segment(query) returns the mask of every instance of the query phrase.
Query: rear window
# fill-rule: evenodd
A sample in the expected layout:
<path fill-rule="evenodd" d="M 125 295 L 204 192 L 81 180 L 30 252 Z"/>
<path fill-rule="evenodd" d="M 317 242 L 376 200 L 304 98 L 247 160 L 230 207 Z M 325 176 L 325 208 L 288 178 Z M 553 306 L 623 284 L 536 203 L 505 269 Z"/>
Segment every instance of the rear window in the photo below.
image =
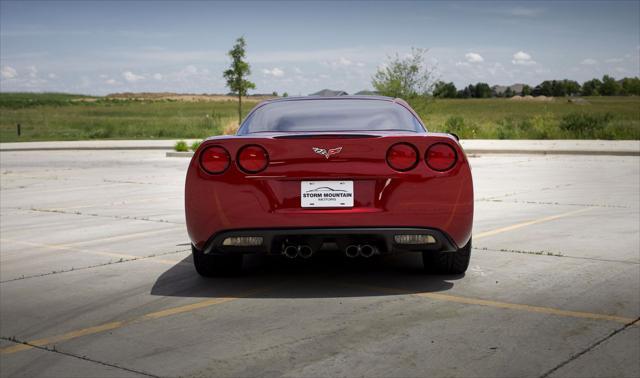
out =
<path fill-rule="evenodd" d="M 424 128 L 415 116 L 404 107 L 394 102 L 377 100 L 341 99 L 324 99 L 322 100 L 298 100 L 275 102 L 267 104 L 256 110 L 246 119 L 239 131 L 239 135 L 262 132 L 315 132 L 348 131 L 391 131 L 396 130 L 418 132 L 425 132 Z"/>

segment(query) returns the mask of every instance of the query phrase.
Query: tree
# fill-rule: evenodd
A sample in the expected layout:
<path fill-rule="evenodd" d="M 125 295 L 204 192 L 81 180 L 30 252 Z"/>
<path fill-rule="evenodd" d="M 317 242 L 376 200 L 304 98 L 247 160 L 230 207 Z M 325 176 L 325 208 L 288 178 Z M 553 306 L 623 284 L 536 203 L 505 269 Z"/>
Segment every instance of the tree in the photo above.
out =
<path fill-rule="evenodd" d="M 485 83 L 480 82 L 475 85 L 474 90 L 475 91 L 472 91 L 473 95 L 471 96 L 478 98 L 490 98 L 492 94 L 492 91 L 489 85 Z"/>
<path fill-rule="evenodd" d="M 433 96 L 441 98 L 456 98 L 457 94 L 457 89 L 453 82 L 446 83 L 442 81 L 438 81 L 435 85 L 433 92 Z"/>
<path fill-rule="evenodd" d="M 528 85 L 523 85 L 521 92 L 521 96 L 527 96 L 532 94 L 532 88 Z"/>
<path fill-rule="evenodd" d="M 512 87 L 507 87 L 503 94 L 504 97 L 509 98 L 513 97 L 515 94 L 515 92 L 510 88 Z"/>
<path fill-rule="evenodd" d="M 246 43 L 243 36 L 236 40 L 236 43 L 228 53 L 232 60 L 230 68 L 223 73 L 224 77 L 227 81 L 226 85 L 230 88 L 231 92 L 238 95 L 238 110 L 239 124 L 241 123 L 242 117 L 242 96 L 246 96 L 248 89 L 255 89 L 255 84 L 252 82 L 245 79 L 247 77 L 251 74 L 250 65 L 244 61 L 245 55 L 245 49 Z"/>
<path fill-rule="evenodd" d="M 598 79 L 593 79 L 583 83 L 582 88 L 582 92 L 580 93 L 584 96 L 599 96 L 600 94 L 600 89 L 602 85 L 602 82 Z"/>
<path fill-rule="evenodd" d="M 431 90 L 433 85 L 434 70 L 425 63 L 425 55 L 428 50 L 416 48 L 412 48 L 412 54 L 402 58 L 397 54 L 393 57 L 389 57 L 387 63 L 377 70 L 372 79 L 372 86 L 382 95 L 393 97 L 399 97 L 407 99 L 414 97 L 428 94 Z"/>
<path fill-rule="evenodd" d="M 640 95 L 640 78 L 636 77 L 632 77 L 634 78 L 624 78 L 622 81 L 622 93 L 626 95 Z"/>
<path fill-rule="evenodd" d="M 287 92 L 283 92 L 282 97 L 288 97 L 289 96 Z"/>
<path fill-rule="evenodd" d="M 604 96 L 613 96 L 618 95 L 621 90 L 621 86 L 614 78 L 607 75 L 604 75 L 602 79 L 602 84 L 600 90 L 600 94 Z"/>

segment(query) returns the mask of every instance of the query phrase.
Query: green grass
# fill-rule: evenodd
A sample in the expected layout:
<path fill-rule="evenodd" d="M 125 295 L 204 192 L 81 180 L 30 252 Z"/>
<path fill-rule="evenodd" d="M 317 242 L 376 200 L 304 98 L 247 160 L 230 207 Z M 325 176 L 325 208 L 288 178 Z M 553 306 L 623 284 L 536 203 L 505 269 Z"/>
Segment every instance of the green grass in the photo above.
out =
<path fill-rule="evenodd" d="M 237 118 L 237 104 L 233 101 L 210 101 L 192 102 L 170 101 L 111 100 L 100 97 L 94 97 L 87 101 L 79 100 L 87 96 L 60 94 L 0 93 L 0 142 L 64 140 L 109 139 L 199 139 L 218 134 Z M 567 99 L 558 98 L 551 102 L 517 101 L 506 99 L 457 99 L 415 100 L 410 103 L 419 113 L 430 131 L 454 132 L 462 138 L 531 139 L 640 139 L 640 97 L 589 97 L 584 104 L 569 103 Z M 255 103 L 246 103 L 242 113 L 248 113 Z M 17 137 L 16 126 L 21 123 L 22 136 Z"/>
<path fill-rule="evenodd" d="M 509 139 L 640 139 L 640 97 L 587 97 L 585 103 L 570 103 L 567 98 L 557 98 L 550 102 L 520 101 L 505 99 L 448 99 L 411 101 L 411 104 L 418 112 L 430 131 L 453 132 L 464 138 Z"/>

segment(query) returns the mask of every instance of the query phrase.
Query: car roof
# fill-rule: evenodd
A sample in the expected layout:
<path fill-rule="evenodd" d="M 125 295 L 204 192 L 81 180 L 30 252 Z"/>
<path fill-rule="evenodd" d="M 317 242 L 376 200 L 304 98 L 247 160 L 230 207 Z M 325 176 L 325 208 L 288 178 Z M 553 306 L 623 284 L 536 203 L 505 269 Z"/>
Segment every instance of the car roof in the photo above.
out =
<path fill-rule="evenodd" d="M 355 95 L 344 95 L 342 96 L 298 96 L 278 98 L 274 99 L 266 100 L 260 103 L 260 105 L 277 102 L 298 101 L 328 100 L 366 100 L 381 101 L 396 102 L 397 99 L 391 97 L 383 96 Z"/>

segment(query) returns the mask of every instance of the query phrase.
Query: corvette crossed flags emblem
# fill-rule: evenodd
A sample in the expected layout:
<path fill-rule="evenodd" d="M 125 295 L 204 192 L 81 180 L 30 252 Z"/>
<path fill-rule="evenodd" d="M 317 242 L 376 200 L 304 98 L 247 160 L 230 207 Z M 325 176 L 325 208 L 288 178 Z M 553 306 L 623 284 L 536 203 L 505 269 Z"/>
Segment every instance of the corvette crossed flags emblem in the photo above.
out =
<path fill-rule="evenodd" d="M 341 152 L 342 148 L 343 147 L 338 147 L 330 149 L 325 149 L 321 148 L 313 147 L 313 151 L 318 154 L 323 155 L 328 160 L 330 156 L 335 155 L 336 155 Z"/>

